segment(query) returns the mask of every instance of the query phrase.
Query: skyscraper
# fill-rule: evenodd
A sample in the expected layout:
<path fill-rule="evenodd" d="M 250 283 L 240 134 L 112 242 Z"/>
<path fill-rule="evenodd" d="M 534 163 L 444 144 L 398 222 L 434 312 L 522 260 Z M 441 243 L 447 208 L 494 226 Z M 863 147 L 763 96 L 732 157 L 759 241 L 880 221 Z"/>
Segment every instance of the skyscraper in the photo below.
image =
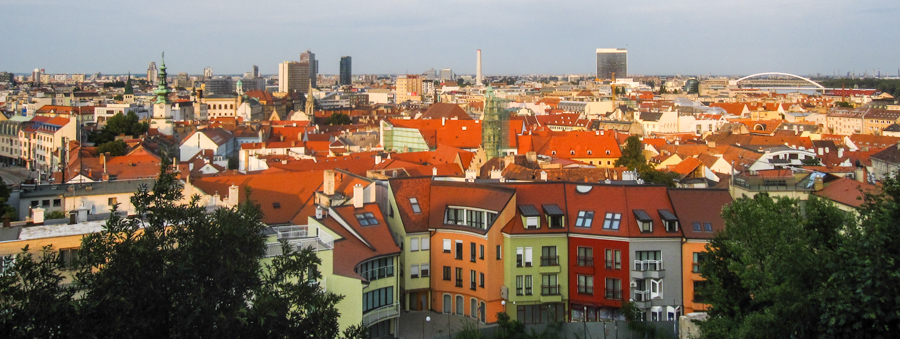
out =
<path fill-rule="evenodd" d="M 340 60 L 340 85 L 351 85 L 352 83 L 351 56 L 342 56 Z"/>
<path fill-rule="evenodd" d="M 279 65 L 278 80 L 279 78 L 279 92 L 289 92 L 300 91 L 302 84 L 301 82 L 304 65 L 299 62 L 291 61 L 285 61 Z"/>
<path fill-rule="evenodd" d="M 597 56 L 597 78 L 602 79 L 612 79 L 613 76 L 621 78 L 627 77 L 627 49 L 617 48 L 601 48 L 596 50 Z"/>
<path fill-rule="evenodd" d="M 151 61 L 149 65 L 147 72 L 147 79 L 150 84 L 156 84 L 158 75 L 158 70 L 155 62 Z"/>
<path fill-rule="evenodd" d="M 257 65 L 253 65 L 253 69 L 252 74 L 253 78 L 259 78 L 260 74 L 259 75 L 259 70 Z"/>
<path fill-rule="evenodd" d="M 206 67 L 205 69 L 204 67 L 203 75 L 204 79 L 209 79 L 213 77 L 213 69 L 210 67 Z"/>
<path fill-rule="evenodd" d="M 300 91 L 305 93 L 309 93 L 309 88 L 310 86 L 314 88 L 318 86 L 316 80 L 318 69 L 318 63 L 315 58 L 315 54 L 308 50 L 305 52 L 300 54 L 300 64 L 306 64 L 306 71 L 301 70 L 301 74 Z"/>

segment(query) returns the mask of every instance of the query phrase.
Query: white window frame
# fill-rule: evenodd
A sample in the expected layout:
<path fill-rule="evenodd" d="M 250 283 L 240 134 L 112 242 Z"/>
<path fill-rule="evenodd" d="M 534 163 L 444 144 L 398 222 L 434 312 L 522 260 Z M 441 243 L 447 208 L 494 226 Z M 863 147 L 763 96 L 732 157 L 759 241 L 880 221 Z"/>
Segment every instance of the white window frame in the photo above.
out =
<path fill-rule="evenodd" d="M 443 252 L 447 253 L 451 253 L 452 251 L 452 241 L 449 239 L 443 239 Z"/>
<path fill-rule="evenodd" d="M 525 218 L 526 223 L 525 224 L 525 229 L 536 229 L 540 228 L 539 223 L 539 217 L 535 216 L 530 216 Z"/>
<path fill-rule="evenodd" d="M 428 263 L 424 263 L 420 264 L 420 277 L 430 277 L 430 264 Z"/>
<path fill-rule="evenodd" d="M 415 237 L 411 238 L 410 239 L 410 251 L 412 252 L 419 251 L 419 238 Z"/>
<path fill-rule="evenodd" d="M 659 299 L 663 298 L 663 279 L 649 279 L 650 291 L 650 295 L 651 299 Z"/>
<path fill-rule="evenodd" d="M 517 247 L 516 250 L 516 261 L 517 267 L 524 267 L 524 261 L 525 263 L 524 254 L 524 248 L 522 247 Z M 523 265 L 519 266 L 519 262 L 523 263 L 521 264 Z M 521 260 L 518 259 L 521 257 Z"/>
<path fill-rule="evenodd" d="M 412 264 L 410 267 L 410 278 L 419 278 L 419 265 L 417 264 Z"/>
<path fill-rule="evenodd" d="M 526 267 L 533 267 L 533 252 L 532 247 L 525 247 L 524 250 L 523 266 Z"/>
<path fill-rule="evenodd" d="M 420 240 L 420 250 L 425 251 L 430 250 L 430 239 L 427 237 L 422 237 Z"/>

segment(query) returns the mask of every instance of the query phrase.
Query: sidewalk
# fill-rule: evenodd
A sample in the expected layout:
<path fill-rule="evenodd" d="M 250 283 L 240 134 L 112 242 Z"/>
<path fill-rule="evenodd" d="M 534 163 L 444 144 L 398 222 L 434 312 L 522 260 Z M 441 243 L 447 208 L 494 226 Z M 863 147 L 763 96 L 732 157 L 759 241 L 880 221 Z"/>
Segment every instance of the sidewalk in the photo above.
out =
<path fill-rule="evenodd" d="M 430 311 L 413 311 L 400 313 L 399 338 L 404 339 L 416 339 L 433 338 L 437 336 L 444 336 L 450 333 L 458 333 L 463 329 L 466 322 L 475 324 L 475 320 L 469 317 L 456 315 L 443 314 Z M 478 323 L 476 327 L 481 328 L 492 327 L 496 326 L 495 324 L 487 325 Z M 426 317 L 430 317 L 430 322 L 425 321 Z"/>

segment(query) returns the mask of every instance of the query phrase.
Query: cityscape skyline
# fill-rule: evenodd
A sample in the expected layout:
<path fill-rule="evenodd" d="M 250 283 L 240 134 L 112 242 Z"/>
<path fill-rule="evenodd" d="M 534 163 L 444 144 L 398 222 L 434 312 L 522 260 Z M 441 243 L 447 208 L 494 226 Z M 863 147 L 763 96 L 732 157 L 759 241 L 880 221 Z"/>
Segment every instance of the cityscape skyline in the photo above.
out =
<path fill-rule="evenodd" d="M 897 27 L 892 19 L 900 10 L 900 4 L 877 1 L 842 2 L 836 1 L 804 2 L 748 1 L 721 3 L 708 1 L 631 3 L 525 2 L 500 1 L 485 3 L 463 0 L 439 4 L 425 4 L 396 1 L 386 3 L 306 3 L 271 1 L 263 5 L 234 1 L 211 4 L 162 1 L 155 7 L 126 3 L 114 8 L 99 0 L 74 3 L 51 1 L 8 1 L 1 16 L 11 28 L 9 46 L 21 46 L 7 55 L 0 68 L 14 73 L 28 73 L 35 68 L 44 68 L 49 73 L 143 73 L 159 52 L 167 50 L 173 74 L 184 72 L 199 74 L 207 66 L 219 74 L 241 74 L 258 64 L 262 74 L 277 74 L 278 64 L 307 49 L 316 52 L 321 74 L 338 74 L 340 56 L 353 56 L 355 74 L 415 74 L 431 68 L 450 68 L 461 74 L 475 74 L 472 51 L 483 49 L 485 75 L 556 74 L 593 74 L 596 48 L 612 47 L 629 49 L 629 73 L 650 75 L 669 74 L 749 74 L 772 71 L 800 74 L 842 75 L 848 72 L 897 75 L 900 63 L 892 57 L 900 48 L 880 41 L 878 31 L 864 29 L 857 23 L 866 22 L 865 27 Z M 106 20 L 80 20 L 77 27 L 86 32 L 103 32 L 101 42 L 88 44 L 59 33 L 56 25 L 34 25 L 36 19 L 47 22 L 70 22 L 74 16 L 99 16 Z M 189 22 L 171 13 L 196 13 Z M 23 48 L 37 44 L 51 46 L 50 50 L 41 48 Z M 261 11 L 259 6 L 280 8 L 276 11 Z M 608 19 L 597 13 L 618 13 Z M 852 41 L 852 52 L 841 45 Z M 313 13 L 299 17 L 288 13 Z"/>

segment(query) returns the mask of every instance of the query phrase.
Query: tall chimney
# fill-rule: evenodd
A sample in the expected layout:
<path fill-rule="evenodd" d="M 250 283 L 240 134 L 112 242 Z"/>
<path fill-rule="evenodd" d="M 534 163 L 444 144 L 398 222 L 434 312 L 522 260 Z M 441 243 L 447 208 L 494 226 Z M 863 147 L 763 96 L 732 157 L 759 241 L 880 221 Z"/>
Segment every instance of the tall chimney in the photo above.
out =
<path fill-rule="evenodd" d="M 324 178 L 323 189 L 325 194 L 329 196 L 334 195 L 335 191 L 335 177 L 334 179 L 335 174 L 334 170 L 324 170 Z"/>
<path fill-rule="evenodd" d="M 478 49 L 477 52 L 476 74 L 476 85 L 478 86 L 482 85 L 483 78 L 482 71 L 482 66 L 481 49 Z"/>
<path fill-rule="evenodd" d="M 360 184 L 356 184 L 353 188 L 353 195 L 352 200 L 354 208 L 362 208 L 364 204 L 364 189 L 362 185 Z"/>

